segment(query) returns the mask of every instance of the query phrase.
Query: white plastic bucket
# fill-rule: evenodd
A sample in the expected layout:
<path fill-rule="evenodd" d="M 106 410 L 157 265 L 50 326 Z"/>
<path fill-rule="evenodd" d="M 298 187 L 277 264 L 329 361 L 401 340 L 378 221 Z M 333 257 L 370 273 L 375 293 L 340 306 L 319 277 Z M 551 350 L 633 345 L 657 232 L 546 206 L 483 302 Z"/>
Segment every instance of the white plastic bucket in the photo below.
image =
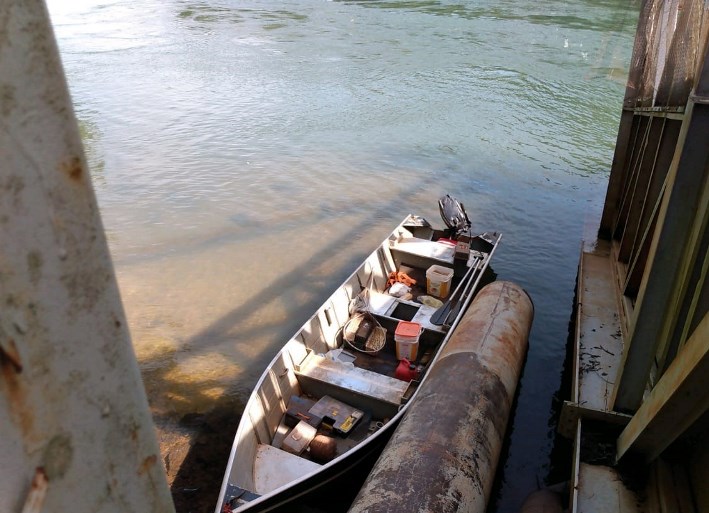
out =
<path fill-rule="evenodd" d="M 422 331 L 421 325 L 419 323 L 404 321 L 400 321 L 396 329 L 394 337 L 396 344 L 396 355 L 399 360 L 406 358 L 412 362 L 416 360 L 420 335 Z"/>
<path fill-rule="evenodd" d="M 453 269 L 437 265 L 433 265 L 426 270 L 427 286 L 427 293 L 440 298 L 444 298 L 448 296 L 452 279 L 454 273 Z"/>

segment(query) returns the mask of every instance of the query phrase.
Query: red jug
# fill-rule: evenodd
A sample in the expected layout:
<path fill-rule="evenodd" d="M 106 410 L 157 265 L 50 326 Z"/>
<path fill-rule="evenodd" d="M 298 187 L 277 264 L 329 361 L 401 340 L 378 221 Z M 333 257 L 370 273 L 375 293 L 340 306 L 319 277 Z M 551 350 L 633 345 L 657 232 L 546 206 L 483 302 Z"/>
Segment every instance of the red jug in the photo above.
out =
<path fill-rule="evenodd" d="M 405 358 L 400 360 L 399 364 L 395 372 L 395 378 L 405 381 L 410 381 L 418 378 L 418 372 L 415 365 Z"/>

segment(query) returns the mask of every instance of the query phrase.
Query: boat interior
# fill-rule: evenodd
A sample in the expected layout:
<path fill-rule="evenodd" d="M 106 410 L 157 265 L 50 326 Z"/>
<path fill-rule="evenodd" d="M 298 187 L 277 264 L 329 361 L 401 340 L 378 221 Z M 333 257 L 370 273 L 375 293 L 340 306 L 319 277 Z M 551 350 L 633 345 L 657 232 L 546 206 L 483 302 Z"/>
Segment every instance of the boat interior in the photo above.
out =
<path fill-rule="evenodd" d="M 387 424 L 411 398 L 461 312 L 454 307 L 472 296 L 499 238 L 497 234 L 483 234 L 470 238 L 464 257 L 457 253 L 456 242 L 448 239 L 447 232 L 435 230 L 422 218 L 410 215 L 392 233 L 335 292 L 285 345 L 257 384 L 243 414 L 231 455 L 226 499 L 239 499 L 231 507 L 269 493 L 305 475 L 316 471 L 327 462 L 344 454 L 374 435 Z M 399 348 L 408 351 L 408 365 L 402 365 L 397 353 L 396 333 L 401 320 L 420 327 L 417 344 L 405 344 Z M 448 270 L 450 277 L 446 297 L 432 298 L 426 272 L 434 266 Z M 380 338 L 375 350 L 368 350 L 368 340 L 356 338 L 370 327 L 360 325 L 367 320 L 373 323 Z M 353 305 L 359 305 L 362 320 L 356 332 L 348 327 L 354 316 Z M 401 288 L 407 292 L 399 297 L 389 293 L 401 277 L 408 285 Z M 447 299 L 450 315 L 441 321 Z"/>

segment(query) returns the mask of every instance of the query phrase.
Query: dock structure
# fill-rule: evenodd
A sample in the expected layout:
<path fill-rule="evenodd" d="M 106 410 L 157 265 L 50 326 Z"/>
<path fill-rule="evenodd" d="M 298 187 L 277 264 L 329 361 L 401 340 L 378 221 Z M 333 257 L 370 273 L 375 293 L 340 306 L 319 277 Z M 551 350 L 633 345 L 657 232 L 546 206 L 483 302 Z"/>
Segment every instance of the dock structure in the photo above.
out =
<path fill-rule="evenodd" d="M 705 0 L 644 0 L 642 7 L 605 205 L 597 240 L 586 244 L 579 263 L 572 397 L 564 407 L 558 429 L 575 441 L 569 506 L 572 512 L 709 512 L 709 377 L 709 101 L 709 3 Z M 174 511 L 126 323 L 107 246 L 47 10 L 42 0 L 6 0 L 0 4 L 0 188 L 4 198 L 0 205 L 0 428 L 0 454 L 3 464 L 0 482 L 0 511 L 46 512 L 75 511 Z"/>
<path fill-rule="evenodd" d="M 702 0 L 645 0 L 642 4 L 611 173 L 597 241 L 586 241 L 580 258 L 575 315 L 572 395 L 563 408 L 558 430 L 574 440 L 570 501 L 570 512 L 675 512 L 684 513 L 709 511 L 709 352 L 709 287 L 706 280 L 709 261 L 709 3 Z"/>

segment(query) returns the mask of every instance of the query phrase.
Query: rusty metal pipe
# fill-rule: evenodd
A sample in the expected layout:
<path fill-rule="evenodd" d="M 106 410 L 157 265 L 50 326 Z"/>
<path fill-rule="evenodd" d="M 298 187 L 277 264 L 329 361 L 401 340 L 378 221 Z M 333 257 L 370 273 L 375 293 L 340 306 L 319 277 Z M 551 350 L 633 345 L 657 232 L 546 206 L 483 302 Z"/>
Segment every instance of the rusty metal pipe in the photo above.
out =
<path fill-rule="evenodd" d="M 514 395 L 527 349 L 527 341 L 533 317 L 533 305 L 525 290 L 510 282 L 494 282 L 481 290 L 431 369 L 422 387 L 353 503 L 349 511 L 354 513 L 469 512 L 484 512 L 488 501 Z"/>

